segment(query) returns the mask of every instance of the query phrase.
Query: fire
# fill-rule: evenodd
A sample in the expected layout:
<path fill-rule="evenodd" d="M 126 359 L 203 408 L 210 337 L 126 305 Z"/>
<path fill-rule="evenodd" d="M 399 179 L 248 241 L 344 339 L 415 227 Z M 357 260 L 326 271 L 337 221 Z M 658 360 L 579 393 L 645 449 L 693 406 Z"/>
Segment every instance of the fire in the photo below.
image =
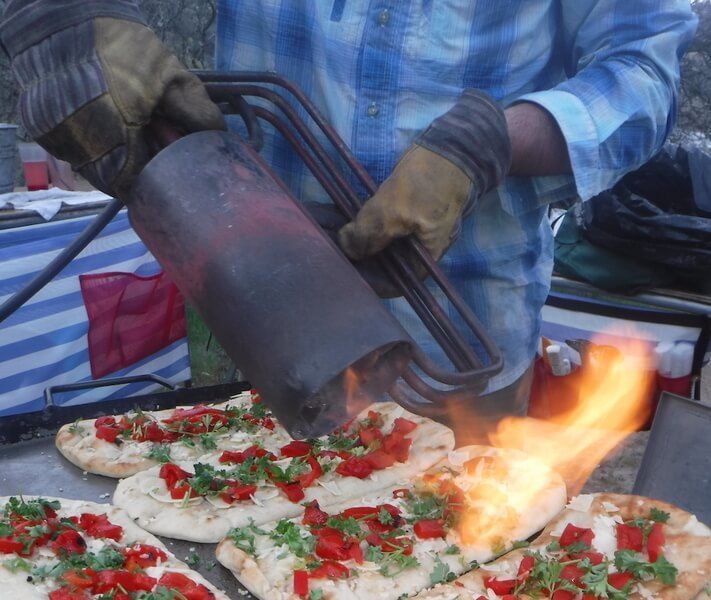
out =
<path fill-rule="evenodd" d="M 489 444 L 497 448 L 522 450 L 535 460 L 527 464 L 527 471 L 507 492 L 506 506 L 521 510 L 528 506 L 538 505 L 544 495 L 550 492 L 552 471 L 559 474 L 565 479 L 570 497 L 578 493 L 594 469 L 631 433 L 640 429 L 648 419 L 650 394 L 653 374 L 649 369 L 651 348 L 644 342 L 634 341 L 633 334 L 615 337 L 616 348 L 603 344 L 611 338 L 596 339 L 584 357 L 584 365 L 572 379 L 575 383 L 573 395 L 578 397 L 566 403 L 565 410 L 550 420 L 514 417 L 506 418 L 488 433 Z M 460 527 L 463 533 L 482 539 L 505 538 L 508 530 L 506 512 L 483 519 L 474 511 L 464 517 Z M 479 491 L 486 492 L 487 485 L 479 485 L 469 491 L 469 503 L 477 504 Z M 501 473 L 492 472 L 492 481 L 501 480 Z"/>
<path fill-rule="evenodd" d="M 577 374 L 577 398 L 572 400 L 566 410 L 548 421 L 525 418 L 506 418 L 488 435 L 491 445 L 502 448 L 518 448 L 527 452 L 564 477 L 572 495 L 578 492 L 601 461 L 629 435 L 645 424 L 649 415 L 648 400 L 653 380 L 653 372 L 649 370 L 651 349 L 647 343 L 636 340 L 631 334 L 623 338 L 617 337 L 616 347 L 605 345 L 606 337 L 594 340 L 590 350 L 585 353 L 584 364 Z"/>

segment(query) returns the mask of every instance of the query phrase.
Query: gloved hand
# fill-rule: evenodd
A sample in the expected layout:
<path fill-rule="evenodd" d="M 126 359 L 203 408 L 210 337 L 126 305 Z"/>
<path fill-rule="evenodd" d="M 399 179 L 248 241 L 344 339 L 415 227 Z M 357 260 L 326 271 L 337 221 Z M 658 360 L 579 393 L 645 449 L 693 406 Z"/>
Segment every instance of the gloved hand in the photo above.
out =
<path fill-rule="evenodd" d="M 21 87 L 20 111 L 22 122 L 28 133 L 53 155 L 68 162 L 95 186 L 107 193 L 126 200 L 134 178 L 161 147 L 154 125 L 159 122 L 181 135 L 202 130 L 225 129 L 225 123 L 219 108 L 212 102 L 198 78 L 187 71 L 147 26 L 134 20 L 119 18 L 95 17 L 54 32 L 28 48 L 13 52 L 18 40 L 6 45 L 13 58 L 13 69 Z"/>
<path fill-rule="evenodd" d="M 500 107 L 485 93 L 467 89 L 455 106 L 431 125 L 414 143 L 397 164 L 393 172 L 373 197 L 366 202 L 354 222 L 343 227 L 339 233 L 339 244 L 350 259 L 359 260 L 378 252 L 398 238 L 413 234 L 420 240 L 435 260 L 439 260 L 460 234 L 462 218 L 483 194 L 499 185 L 510 168 L 511 149 L 505 117 Z"/>

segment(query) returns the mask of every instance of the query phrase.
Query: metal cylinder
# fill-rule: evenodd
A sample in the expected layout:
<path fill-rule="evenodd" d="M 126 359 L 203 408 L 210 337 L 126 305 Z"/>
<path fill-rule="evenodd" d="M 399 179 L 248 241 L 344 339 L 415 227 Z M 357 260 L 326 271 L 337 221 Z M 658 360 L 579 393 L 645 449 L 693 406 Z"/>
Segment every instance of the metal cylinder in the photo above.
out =
<path fill-rule="evenodd" d="M 6 193 L 10 192 L 14 189 L 16 173 L 17 149 L 16 138 L 18 126 L 12 124 L 0 123 L 0 193 Z"/>
<path fill-rule="evenodd" d="M 257 389 L 283 425 L 296 438 L 313 437 L 332 431 L 387 391 L 410 362 L 411 339 L 344 256 L 273 175 L 262 158 L 232 133 L 204 132 L 182 138 L 157 155 L 137 179 L 129 204 L 129 216 L 136 231 L 203 319 L 233 361 Z"/>

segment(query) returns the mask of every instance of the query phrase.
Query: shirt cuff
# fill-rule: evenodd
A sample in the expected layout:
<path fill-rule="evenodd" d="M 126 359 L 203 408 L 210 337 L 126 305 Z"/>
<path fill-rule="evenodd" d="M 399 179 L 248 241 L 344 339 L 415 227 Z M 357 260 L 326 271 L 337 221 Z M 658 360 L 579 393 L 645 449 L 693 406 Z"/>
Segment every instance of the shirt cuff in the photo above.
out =
<path fill-rule="evenodd" d="M 542 107 L 555 119 L 566 141 L 578 194 L 584 200 L 594 197 L 611 186 L 611 174 L 602 168 L 600 157 L 600 141 L 595 123 L 586 105 L 576 96 L 570 92 L 559 90 L 550 90 L 527 94 L 517 99 L 516 102 L 531 102 Z"/>

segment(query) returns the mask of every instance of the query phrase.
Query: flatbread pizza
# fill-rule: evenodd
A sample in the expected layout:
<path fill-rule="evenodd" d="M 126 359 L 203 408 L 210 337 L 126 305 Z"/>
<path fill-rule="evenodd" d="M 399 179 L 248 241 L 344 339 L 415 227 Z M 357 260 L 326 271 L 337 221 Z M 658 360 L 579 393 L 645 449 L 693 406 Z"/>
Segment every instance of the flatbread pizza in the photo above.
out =
<path fill-rule="evenodd" d="M 139 473 L 118 483 L 113 502 L 123 508 L 144 528 L 158 535 L 200 542 L 219 542 L 230 528 L 263 523 L 298 515 L 304 502 L 316 500 L 324 507 L 405 481 L 439 462 L 454 447 L 454 436 L 450 429 L 431 420 L 411 414 L 395 403 L 378 403 L 362 413 L 359 417 L 330 436 L 308 441 L 292 441 L 272 452 L 257 442 L 242 451 L 226 451 L 202 457 L 198 462 L 167 463 Z"/>
<path fill-rule="evenodd" d="M 617 600 L 685 600 L 711 597 L 711 529 L 700 523 L 694 516 L 666 503 L 642 497 L 601 493 L 577 496 L 530 547 L 512 552 L 495 561 L 465 575 L 451 583 L 418 595 L 418 600 L 526 600 L 536 598 L 551 598 L 555 600 L 595 600 L 602 597 Z"/>
<path fill-rule="evenodd" d="M 56 437 L 56 445 L 61 454 L 76 466 L 88 472 L 109 477 L 124 478 L 155 466 L 166 460 L 189 461 L 208 453 L 220 450 L 239 450 L 255 443 L 275 450 L 292 439 L 277 422 L 255 392 L 245 392 L 221 404 L 192 406 L 153 412 L 132 411 L 126 414 L 79 421 L 62 427 Z"/>
<path fill-rule="evenodd" d="M 542 529 L 566 504 L 566 490 L 562 478 L 536 460 L 518 451 L 507 451 L 481 446 L 470 446 L 456 451 L 447 459 L 423 475 L 409 480 L 405 485 L 329 508 L 322 507 L 316 502 L 308 503 L 297 518 L 280 520 L 263 526 L 250 525 L 232 529 L 218 546 L 216 556 L 254 596 L 262 600 L 311 599 L 395 599 L 413 594 L 444 581 L 450 581 L 478 564 L 495 558 Z M 527 506 L 516 506 L 509 501 L 530 490 L 531 473 L 536 473 L 535 493 L 528 496 Z"/>
<path fill-rule="evenodd" d="M 177 600 L 229 600 L 227 596 L 181 562 L 156 538 L 137 527 L 123 511 L 111 506 L 67 499 L 4 497 L 0 499 L 0 597 L 10 600 Z"/>

